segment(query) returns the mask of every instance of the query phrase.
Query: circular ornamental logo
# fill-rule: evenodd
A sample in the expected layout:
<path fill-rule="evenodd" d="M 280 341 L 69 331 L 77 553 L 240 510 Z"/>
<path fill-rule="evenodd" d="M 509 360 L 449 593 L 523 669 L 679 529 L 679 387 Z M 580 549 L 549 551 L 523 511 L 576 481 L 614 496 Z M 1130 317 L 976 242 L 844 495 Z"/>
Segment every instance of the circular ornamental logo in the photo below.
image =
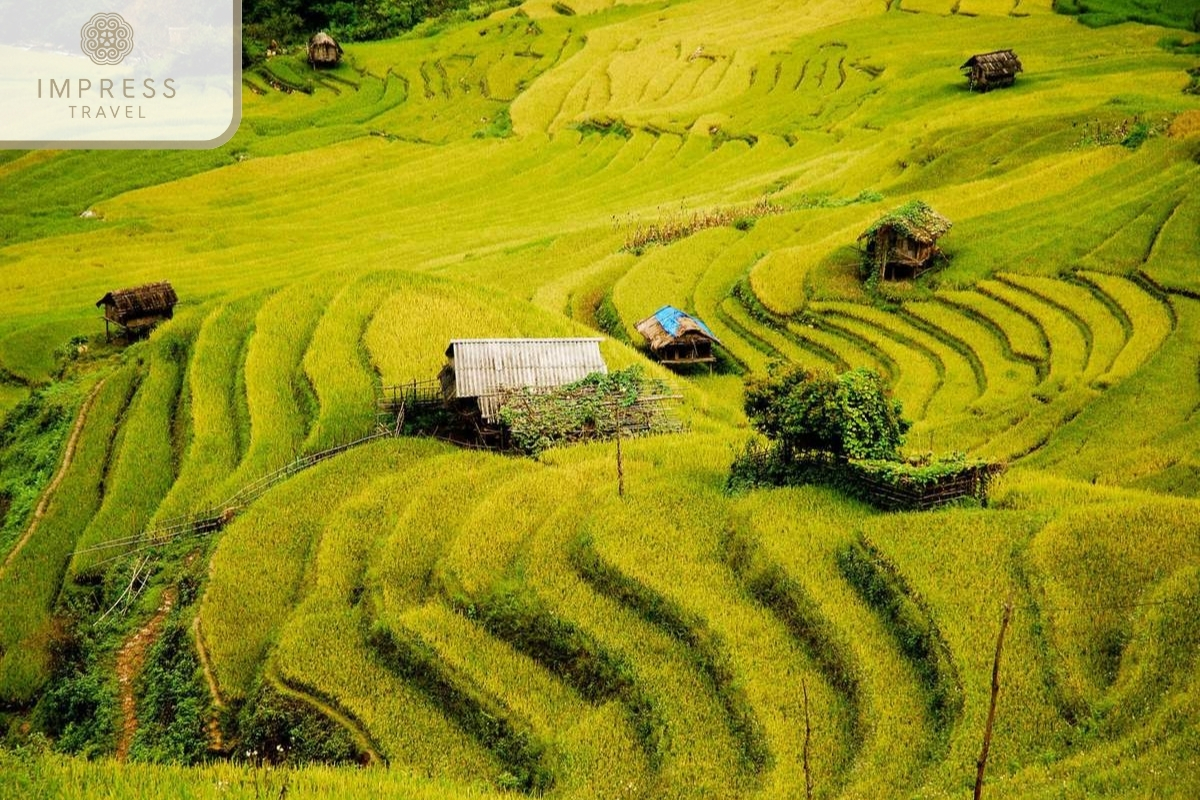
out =
<path fill-rule="evenodd" d="M 81 29 L 81 49 L 96 65 L 113 65 L 121 63 L 133 49 L 133 29 L 119 14 L 102 12 L 94 15 Z"/>

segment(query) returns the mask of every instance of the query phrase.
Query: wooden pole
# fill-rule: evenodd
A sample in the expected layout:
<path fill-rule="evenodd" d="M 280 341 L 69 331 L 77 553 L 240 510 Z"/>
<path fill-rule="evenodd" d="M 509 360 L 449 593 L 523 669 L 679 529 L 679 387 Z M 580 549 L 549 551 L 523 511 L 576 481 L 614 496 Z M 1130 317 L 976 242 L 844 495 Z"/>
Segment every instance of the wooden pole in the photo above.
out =
<path fill-rule="evenodd" d="M 1005 603 L 993 663 L 990 706 L 986 722 L 982 749 L 977 762 L 977 772 L 974 790 L 974 800 L 981 800 L 985 770 L 990 748 L 998 696 L 1000 687 L 999 680 L 999 673 L 1005 634 L 1010 622 L 1013 609 L 1011 594 Z"/>
<path fill-rule="evenodd" d="M 806 677 L 802 682 L 804 705 L 805 727 L 805 735 L 802 752 L 803 766 L 805 778 L 806 800 L 812 800 L 813 784 L 811 773 L 809 756 L 810 752 L 811 726 Z"/>
<path fill-rule="evenodd" d="M 622 438 L 621 421 L 621 409 L 619 401 L 615 408 L 616 430 L 616 449 L 618 488 L 619 497 L 623 499 L 625 495 L 625 488 L 623 464 Z"/>

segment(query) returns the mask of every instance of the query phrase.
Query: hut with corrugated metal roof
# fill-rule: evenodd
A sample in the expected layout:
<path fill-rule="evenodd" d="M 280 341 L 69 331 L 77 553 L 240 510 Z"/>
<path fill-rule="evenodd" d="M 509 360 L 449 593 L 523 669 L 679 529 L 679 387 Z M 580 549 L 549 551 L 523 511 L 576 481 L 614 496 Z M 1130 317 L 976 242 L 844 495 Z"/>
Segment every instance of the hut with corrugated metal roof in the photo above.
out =
<path fill-rule="evenodd" d="M 974 91 L 986 92 L 993 88 L 1006 87 L 1014 84 L 1017 73 L 1023 72 L 1023 66 L 1014 51 L 1010 49 L 974 55 L 959 68 L 968 79 L 969 88 Z"/>
<path fill-rule="evenodd" d="M 114 324 L 127 334 L 133 336 L 147 335 L 154 326 L 173 317 L 173 310 L 178 301 L 177 294 L 169 282 L 162 281 L 108 292 L 94 305 L 104 308 L 106 335 L 110 334 L 110 325 Z"/>
<path fill-rule="evenodd" d="M 311 37 L 307 46 L 308 62 L 315 67 L 329 67 L 336 66 L 340 61 L 343 54 L 343 48 L 327 32 L 318 32 Z"/>
<path fill-rule="evenodd" d="M 576 382 L 594 373 L 607 374 L 608 370 L 599 348 L 601 338 L 536 338 L 532 339 L 461 339 L 452 341 L 446 351 L 447 362 L 439 374 L 443 397 L 461 411 L 477 414 L 485 424 L 496 423 L 499 410 L 506 393 L 521 389 L 548 390 Z"/>
<path fill-rule="evenodd" d="M 652 315 L 637 323 L 635 328 L 646 340 L 651 352 L 659 362 L 670 365 L 681 365 L 716 362 L 712 347 L 721 343 L 703 321 L 671 305 L 665 305 Z"/>
<path fill-rule="evenodd" d="M 943 254 L 936 242 L 953 227 L 951 222 L 920 200 L 913 200 L 881 217 L 859 236 L 865 268 L 882 279 L 914 278 L 930 267 L 934 259 Z"/>

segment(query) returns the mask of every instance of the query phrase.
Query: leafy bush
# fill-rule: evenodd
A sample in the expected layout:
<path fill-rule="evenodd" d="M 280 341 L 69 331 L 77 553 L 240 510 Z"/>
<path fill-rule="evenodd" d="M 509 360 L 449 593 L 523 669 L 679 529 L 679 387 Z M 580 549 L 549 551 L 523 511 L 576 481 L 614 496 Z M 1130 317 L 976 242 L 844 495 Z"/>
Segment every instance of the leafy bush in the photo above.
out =
<path fill-rule="evenodd" d="M 256 753 L 274 763 L 344 763 L 361 761 L 361 754 L 347 731 L 329 718 L 316 712 L 302 701 L 284 695 L 269 682 L 264 682 L 253 702 L 244 708 L 239 726 L 242 735 L 241 748 Z"/>
<path fill-rule="evenodd" d="M 9 412 L 0 426 L 0 552 L 6 552 L 24 528 L 42 489 L 50 479 L 56 467 L 62 447 L 71 426 L 74 406 L 78 401 L 78 389 L 68 384 L 57 384 L 48 388 L 36 390 Z"/>
<path fill-rule="evenodd" d="M 809 371 L 800 367 L 773 368 L 769 378 L 751 381 L 746 389 L 745 409 L 753 427 L 768 438 L 779 442 L 785 463 L 797 452 L 820 451 L 843 457 L 863 459 L 895 459 L 912 423 L 904 418 L 901 403 L 890 396 L 881 376 L 871 370 L 859 368 L 837 375 Z"/>
<path fill-rule="evenodd" d="M 59 618 L 53 621 L 49 645 L 53 667 L 53 675 L 44 694 L 35 709 L 34 720 L 40 729 L 54 741 L 57 749 L 64 752 L 96 756 L 107 749 L 115 728 L 116 700 L 112 684 L 104 680 L 100 671 L 95 669 L 94 648 L 86 636 L 92 631 L 89 624 L 84 628 L 71 619 Z"/>
<path fill-rule="evenodd" d="M 207 690 L 202 681 L 199 662 L 185 624 L 177 615 L 167 622 L 158 640 L 153 646 L 139 679 L 141 689 L 137 712 L 139 724 L 132 748 L 133 757 L 144 760 L 188 764 L 201 762 L 206 750 L 205 714 L 208 704 Z"/>

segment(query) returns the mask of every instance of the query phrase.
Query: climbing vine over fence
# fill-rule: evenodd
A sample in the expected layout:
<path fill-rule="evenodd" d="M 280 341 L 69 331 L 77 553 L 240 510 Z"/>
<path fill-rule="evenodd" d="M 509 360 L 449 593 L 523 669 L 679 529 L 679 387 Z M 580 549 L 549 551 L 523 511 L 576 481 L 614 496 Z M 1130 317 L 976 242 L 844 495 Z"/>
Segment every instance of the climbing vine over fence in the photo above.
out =
<path fill-rule="evenodd" d="M 550 391 L 512 390 L 503 395 L 499 417 L 509 431 L 511 447 L 533 456 L 552 446 L 582 441 L 678 431 L 681 425 L 667 413 L 665 402 L 678 399 L 661 380 L 646 378 L 637 366 L 608 374 L 594 373 L 578 381 Z"/>

